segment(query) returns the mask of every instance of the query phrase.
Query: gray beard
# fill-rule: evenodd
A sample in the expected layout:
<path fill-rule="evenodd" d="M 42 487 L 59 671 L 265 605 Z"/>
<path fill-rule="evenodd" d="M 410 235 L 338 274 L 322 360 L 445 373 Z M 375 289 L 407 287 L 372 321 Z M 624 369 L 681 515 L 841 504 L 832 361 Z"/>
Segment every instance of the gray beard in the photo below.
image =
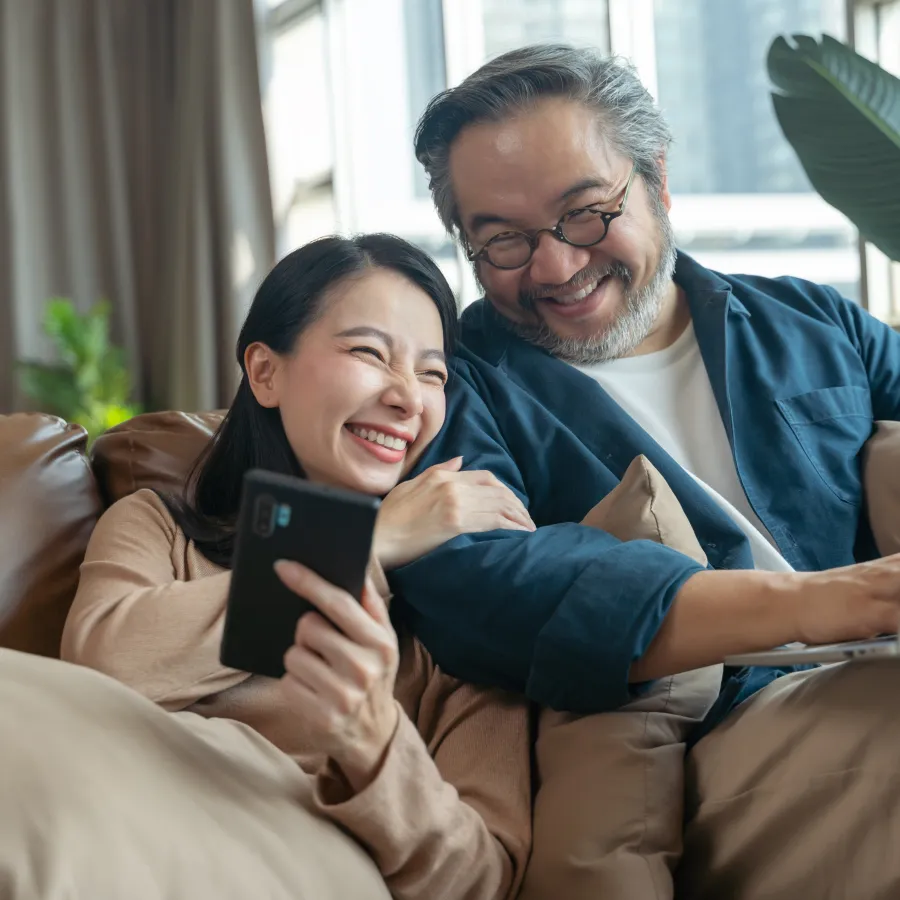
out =
<path fill-rule="evenodd" d="M 633 272 L 620 261 L 586 274 L 580 281 L 583 285 L 607 274 L 618 279 L 622 284 L 625 307 L 601 333 L 582 338 L 562 337 L 554 333 L 542 319 L 536 323 L 521 323 L 507 320 L 507 324 L 518 336 L 570 364 L 584 366 L 621 358 L 632 353 L 650 334 L 657 319 L 675 270 L 676 253 L 672 228 L 664 208 L 657 212 L 661 249 L 659 263 L 650 281 L 640 289 L 633 289 Z M 522 303 L 525 308 L 534 310 L 534 298 L 522 297 Z"/>

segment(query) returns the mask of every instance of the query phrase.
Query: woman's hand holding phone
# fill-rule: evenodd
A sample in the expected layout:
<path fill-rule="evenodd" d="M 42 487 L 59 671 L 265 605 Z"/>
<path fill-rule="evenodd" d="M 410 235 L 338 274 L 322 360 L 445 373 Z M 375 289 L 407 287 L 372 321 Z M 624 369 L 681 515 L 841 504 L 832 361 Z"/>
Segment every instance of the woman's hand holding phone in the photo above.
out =
<path fill-rule="evenodd" d="M 373 552 L 385 570 L 397 568 L 419 558 L 449 540 L 461 534 L 503 529 L 534 531 L 535 525 L 519 498 L 490 472 L 478 470 L 461 472 L 462 458 L 458 458 L 432 466 L 416 477 L 395 487 L 382 502 L 375 529 Z"/>
<path fill-rule="evenodd" d="M 290 589 L 313 604 L 319 612 L 307 613 L 298 622 L 294 643 L 284 657 L 286 672 L 280 682 L 288 703 L 298 717 L 313 749 L 326 754 L 338 765 L 355 791 L 360 791 L 374 779 L 397 727 L 399 711 L 393 696 L 399 657 L 397 637 L 391 624 L 386 605 L 369 580 L 360 603 L 301 564 L 281 560 L 274 566 L 279 578 Z"/>

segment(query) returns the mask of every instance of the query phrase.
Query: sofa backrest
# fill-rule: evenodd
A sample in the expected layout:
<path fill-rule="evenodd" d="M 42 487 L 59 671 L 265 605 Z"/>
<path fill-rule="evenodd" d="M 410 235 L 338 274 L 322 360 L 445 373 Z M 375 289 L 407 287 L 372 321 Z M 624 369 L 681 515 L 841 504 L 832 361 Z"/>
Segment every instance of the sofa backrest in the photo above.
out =
<path fill-rule="evenodd" d="M 194 463 L 207 445 L 224 416 L 221 412 L 194 414 L 170 411 L 140 415 L 114 428 L 97 438 L 92 447 L 91 462 L 106 507 L 125 496 L 144 488 L 176 493 L 180 491 Z"/>
<path fill-rule="evenodd" d="M 93 444 L 89 461 L 86 455 L 87 436 L 84 429 L 50 416 L 29 413 L 0 417 L 0 646 L 50 656 L 58 655 L 63 625 L 77 587 L 79 569 L 93 528 L 101 512 L 118 499 L 143 487 L 178 492 L 193 464 L 222 420 L 222 413 L 192 414 L 164 412 L 140 415 L 99 437 Z"/>
<path fill-rule="evenodd" d="M 63 624 L 77 586 L 78 572 L 90 535 L 103 506 L 85 454 L 87 436 L 84 429 L 51 416 L 36 414 L 0 415 L 0 646 L 50 656 L 57 656 Z"/>
<path fill-rule="evenodd" d="M 92 529 L 103 510 L 120 498 L 145 487 L 176 493 L 223 418 L 223 412 L 197 414 L 163 412 L 140 415 L 97 438 L 87 461 L 85 430 L 54 417 L 38 414 L 0 415 L 0 646 L 46 655 L 57 656 L 64 621 L 76 590 L 79 570 Z M 900 551 L 900 423 L 879 423 L 864 453 L 868 517 L 882 555 Z"/>

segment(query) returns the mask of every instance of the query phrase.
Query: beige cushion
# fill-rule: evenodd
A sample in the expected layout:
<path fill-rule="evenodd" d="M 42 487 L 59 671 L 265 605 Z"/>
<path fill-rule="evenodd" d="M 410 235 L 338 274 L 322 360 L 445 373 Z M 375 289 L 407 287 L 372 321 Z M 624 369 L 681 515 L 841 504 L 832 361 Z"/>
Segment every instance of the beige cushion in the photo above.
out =
<path fill-rule="evenodd" d="M 672 872 L 681 854 L 684 793 L 684 742 L 692 725 L 703 719 L 719 694 L 723 667 L 719 665 L 654 682 L 648 691 L 617 712 L 582 717 L 546 710 L 540 716 L 536 755 L 540 784 L 535 803 L 533 852 L 521 897 L 530 900 L 549 897 L 592 900 L 663 900 L 674 897 Z M 585 516 L 583 524 L 601 528 L 622 540 L 649 539 L 674 548 L 705 566 L 707 561 L 683 509 L 664 479 L 645 457 L 636 458 L 617 487 Z"/>
<path fill-rule="evenodd" d="M 878 550 L 883 556 L 900 552 L 900 422 L 881 421 L 876 423 L 876 430 L 863 450 L 864 484 L 869 520 Z"/>
<path fill-rule="evenodd" d="M 6 900 L 77 898 L 107 900 L 391 900 L 383 879 L 367 850 L 316 808 L 313 781 L 296 763 L 244 723 L 187 712 L 170 713 L 133 690 L 93 669 L 0 649 L 0 719 L 4 724 L 0 753 L 0 894 Z"/>

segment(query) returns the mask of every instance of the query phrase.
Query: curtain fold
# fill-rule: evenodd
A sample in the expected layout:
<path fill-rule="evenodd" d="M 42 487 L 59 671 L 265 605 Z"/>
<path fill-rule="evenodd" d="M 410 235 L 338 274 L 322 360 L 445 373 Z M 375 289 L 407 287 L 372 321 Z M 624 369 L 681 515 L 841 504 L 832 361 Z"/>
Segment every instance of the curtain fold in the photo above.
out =
<path fill-rule="evenodd" d="M 260 97 L 252 0 L 0 0 L 0 412 L 28 407 L 17 386 L 13 360 L 45 356 L 48 349 L 39 324 L 46 298 L 69 295 L 83 309 L 102 297 L 112 304 L 114 339 L 128 351 L 138 399 L 153 408 L 207 409 L 229 403 L 237 380 L 232 346 L 256 286 L 274 261 L 275 238 Z"/>

